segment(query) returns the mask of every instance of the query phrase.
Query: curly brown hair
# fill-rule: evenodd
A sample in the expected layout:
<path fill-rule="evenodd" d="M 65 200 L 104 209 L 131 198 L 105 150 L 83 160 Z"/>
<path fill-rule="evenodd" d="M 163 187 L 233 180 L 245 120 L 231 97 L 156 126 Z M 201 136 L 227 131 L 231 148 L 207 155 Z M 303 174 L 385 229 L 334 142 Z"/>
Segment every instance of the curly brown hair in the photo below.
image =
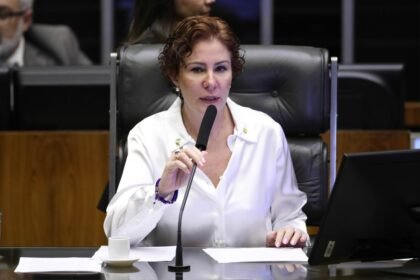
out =
<path fill-rule="evenodd" d="M 240 46 L 239 40 L 225 21 L 217 17 L 205 16 L 193 16 L 185 19 L 180 22 L 167 40 L 165 45 L 158 58 L 162 73 L 169 81 L 178 75 L 181 64 L 184 64 L 184 59 L 190 55 L 191 55 L 193 48 L 199 41 L 207 40 L 213 38 L 218 40 L 229 50 L 231 57 L 231 64 L 233 77 L 235 77 L 242 72 L 243 66 L 245 62 L 244 57 L 244 53 Z"/>

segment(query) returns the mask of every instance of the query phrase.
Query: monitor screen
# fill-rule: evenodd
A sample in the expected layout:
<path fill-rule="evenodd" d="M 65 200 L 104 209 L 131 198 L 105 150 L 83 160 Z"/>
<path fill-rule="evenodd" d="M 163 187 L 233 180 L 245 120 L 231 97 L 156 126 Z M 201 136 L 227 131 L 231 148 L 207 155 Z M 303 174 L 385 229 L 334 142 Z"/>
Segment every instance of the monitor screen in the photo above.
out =
<path fill-rule="evenodd" d="M 420 149 L 420 132 L 411 132 L 410 135 L 411 143 L 410 147 L 413 149 Z"/>
<path fill-rule="evenodd" d="M 15 106 L 14 116 L 15 122 L 15 128 L 19 130 L 104 130 L 109 128 L 109 103 L 110 81 L 110 66 L 54 66 L 52 67 L 42 66 L 40 67 L 23 67 L 18 70 L 14 94 Z"/>
<path fill-rule="evenodd" d="M 364 261 L 420 257 L 420 182 L 419 178 L 420 164 L 420 150 L 406 150 L 402 151 L 393 151 L 350 154 L 344 155 L 343 160 L 328 203 L 327 210 L 310 253 L 309 263 L 313 265 L 336 263 L 359 260 Z"/>
<path fill-rule="evenodd" d="M 10 129 L 11 125 L 11 98 L 10 100 L 11 94 L 11 81 L 12 77 L 11 70 L 7 67 L 0 67 L 0 130 L 5 130 Z"/>
<path fill-rule="evenodd" d="M 337 125 L 339 129 L 399 129 L 404 127 L 404 104 L 406 92 L 404 64 L 348 64 L 346 65 L 339 65 L 338 78 L 338 95 L 337 110 L 338 114 Z"/>

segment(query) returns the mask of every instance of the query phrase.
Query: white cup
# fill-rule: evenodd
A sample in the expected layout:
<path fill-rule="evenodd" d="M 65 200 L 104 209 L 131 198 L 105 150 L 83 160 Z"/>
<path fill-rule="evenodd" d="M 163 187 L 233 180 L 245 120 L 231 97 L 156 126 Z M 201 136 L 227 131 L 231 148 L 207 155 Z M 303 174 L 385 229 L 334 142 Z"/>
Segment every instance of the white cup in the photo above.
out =
<path fill-rule="evenodd" d="M 120 260 L 127 259 L 129 258 L 130 246 L 129 239 L 125 237 L 120 236 L 116 236 L 114 237 L 109 237 L 108 240 L 108 250 L 109 258 L 111 259 Z"/>

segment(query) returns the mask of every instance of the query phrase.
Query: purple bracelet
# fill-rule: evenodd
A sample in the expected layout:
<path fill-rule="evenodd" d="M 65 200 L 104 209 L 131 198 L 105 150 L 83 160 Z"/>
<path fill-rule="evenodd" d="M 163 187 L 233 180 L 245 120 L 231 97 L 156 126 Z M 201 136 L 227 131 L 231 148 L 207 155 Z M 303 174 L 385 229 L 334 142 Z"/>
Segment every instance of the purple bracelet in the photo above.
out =
<path fill-rule="evenodd" d="M 177 198 L 178 194 L 178 190 L 175 191 L 171 200 L 167 200 L 159 194 L 158 189 L 160 181 L 160 177 L 156 182 L 155 187 L 155 202 L 156 200 L 160 201 L 165 204 L 171 204 L 175 202 Z"/>

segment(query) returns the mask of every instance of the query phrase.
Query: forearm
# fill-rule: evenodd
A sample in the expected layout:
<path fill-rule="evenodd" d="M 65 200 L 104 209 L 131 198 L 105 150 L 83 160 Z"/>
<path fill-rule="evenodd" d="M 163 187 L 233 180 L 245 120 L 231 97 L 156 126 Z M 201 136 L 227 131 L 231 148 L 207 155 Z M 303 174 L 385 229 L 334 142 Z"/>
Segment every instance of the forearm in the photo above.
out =
<path fill-rule="evenodd" d="M 307 232 L 306 221 L 306 216 L 302 211 L 301 214 L 293 216 L 280 220 L 278 219 L 274 221 L 273 226 L 273 230 L 277 230 L 281 228 L 287 227 L 289 226 L 300 230 L 303 232 Z"/>
<path fill-rule="evenodd" d="M 154 192 L 154 186 L 148 186 L 146 187 L 136 187 L 137 190 L 126 190 L 118 192 L 112 200 L 107 210 L 107 215 L 104 224 L 104 229 L 107 236 L 125 236 L 129 238 L 132 246 L 136 245 L 146 238 L 149 233 L 154 229 L 165 211 L 166 205 L 165 205 L 159 201 L 155 201 Z"/>

